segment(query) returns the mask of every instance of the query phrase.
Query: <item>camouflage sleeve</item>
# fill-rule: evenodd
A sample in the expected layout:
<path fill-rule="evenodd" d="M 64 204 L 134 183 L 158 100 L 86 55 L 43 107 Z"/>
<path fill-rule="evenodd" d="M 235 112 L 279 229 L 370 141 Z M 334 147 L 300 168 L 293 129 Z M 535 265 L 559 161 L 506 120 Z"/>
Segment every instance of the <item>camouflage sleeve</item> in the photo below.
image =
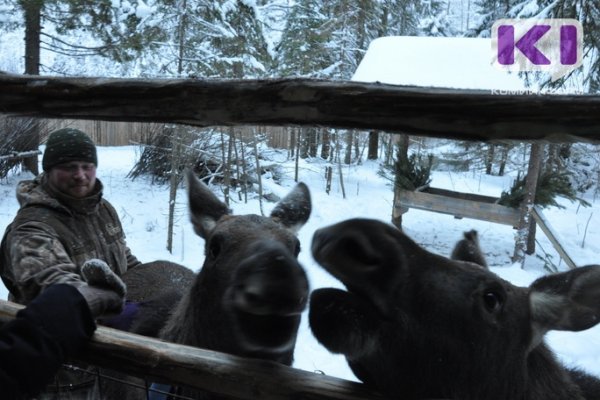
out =
<path fill-rule="evenodd" d="M 11 231 L 8 243 L 9 257 L 6 274 L 12 282 L 13 289 L 19 293 L 12 293 L 20 303 L 26 304 L 39 294 L 41 290 L 52 284 L 59 283 L 67 283 L 77 287 L 85 284 L 80 275 L 77 265 L 72 261 L 63 245 L 58 239 L 55 231 L 49 226 L 35 222 L 28 222 Z"/>
<path fill-rule="evenodd" d="M 130 269 L 135 267 L 141 264 L 141 263 L 132 253 L 129 247 L 127 245 L 126 247 L 127 265 L 127 269 Z"/>

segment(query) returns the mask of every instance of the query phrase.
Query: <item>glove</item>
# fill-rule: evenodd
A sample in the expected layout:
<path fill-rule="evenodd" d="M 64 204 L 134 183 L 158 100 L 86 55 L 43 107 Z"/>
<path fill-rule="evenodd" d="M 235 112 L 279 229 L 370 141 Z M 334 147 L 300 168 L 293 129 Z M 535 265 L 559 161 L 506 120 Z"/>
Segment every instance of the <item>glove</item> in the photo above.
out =
<path fill-rule="evenodd" d="M 115 315 L 120 313 L 123 308 L 126 294 L 126 286 L 119 276 L 116 275 L 104 261 L 97 259 L 92 259 L 85 262 L 81 268 L 81 275 L 87 284 L 78 287 L 78 289 L 85 299 L 89 307 L 92 314 L 96 317 L 103 315 Z"/>
<path fill-rule="evenodd" d="M 17 313 L 17 318 L 24 318 L 43 331 L 59 344 L 67 354 L 71 355 L 80 350 L 92 335 L 96 328 L 94 321 L 82 297 L 73 286 L 66 284 L 55 284 L 46 288 L 23 309 Z"/>

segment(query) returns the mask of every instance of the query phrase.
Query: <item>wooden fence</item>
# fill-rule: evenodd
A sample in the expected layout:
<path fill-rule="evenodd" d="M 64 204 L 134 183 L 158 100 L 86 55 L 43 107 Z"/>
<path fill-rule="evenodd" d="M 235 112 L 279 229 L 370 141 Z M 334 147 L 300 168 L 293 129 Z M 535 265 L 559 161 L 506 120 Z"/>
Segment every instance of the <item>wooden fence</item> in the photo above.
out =
<path fill-rule="evenodd" d="M 67 78 L 0 74 L 0 113 L 51 118 L 117 121 L 177 123 L 198 126 L 328 126 L 332 128 L 374 130 L 423 136 L 470 140 L 497 140 L 600 141 L 600 95 L 503 95 L 492 92 L 408 87 L 373 83 L 301 79 L 249 80 L 211 80 L 189 79 L 165 80 L 86 78 Z"/>
<path fill-rule="evenodd" d="M 69 127 L 78 129 L 87 133 L 97 145 L 104 146 L 121 146 L 142 143 L 148 143 L 148 139 L 154 134 L 164 128 L 165 123 L 141 122 L 113 121 L 92 120 L 62 119 L 42 119 L 41 122 L 45 128 L 41 131 L 48 133 L 56 129 Z M 280 148 L 287 149 L 291 145 L 290 141 L 289 128 L 281 127 L 270 127 L 265 130 L 267 145 L 273 148 Z M 251 127 L 238 127 L 236 130 L 236 136 L 247 142 L 252 140 L 255 128 Z"/>
<path fill-rule="evenodd" d="M 199 126 L 239 126 L 244 125 L 313 126 L 384 131 L 443 138 L 477 140 L 498 140 L 502 139 L 564 141 L 583 140 L 600 141 L 600 96 L 539 96 L 499 95 L 478 91 L 430 89 L 350 82 L 295 79 L 271 80 L 170 80 L 62 78 L 0 74 L 0 114 L 67 119 L 144 122 L 177 123 Z M 245 399 L 380 399 L 379 395 L 368 391 L 362 385 L 262 361 L 246 359 L 167 343 L 100 327 L 82 360 L 130 374 L 184 384 Z M 0 317 L 14 316 L 14 305 L 1 301 Z"/>
<path fill-rule="evenodd" d="M 88 347 L 78 360 L 95 365 L 153 381 L 184 385 L 235 398 L 249 400 L 287 400 L 291 399 L 328 400 L 383 400 L 382 396 L 365 388 L 362 384 L 324 375 L 287 367 L 274 362 L 239 357 L 223 353 L 170 343 L 105 327 L 98 327 Z M 16 313 L 22 306 L 0 299 L 0 324 L 5 323 L 14 317 Z"/>
<path fill-rule="evenodd" d="M 110 121 L 92 120 L 43 120 L 47 124 L 51 124 L 54 129 L 58 129 L 68 127 L 79 129 L 87 133 L 97 145 L 104 146 L 118 146 L 129 145 L 133 143 L 146 143 L 149 138 L 156 132 L 163 129 L 164 124 L 159 123 L 143 122 Z"/>

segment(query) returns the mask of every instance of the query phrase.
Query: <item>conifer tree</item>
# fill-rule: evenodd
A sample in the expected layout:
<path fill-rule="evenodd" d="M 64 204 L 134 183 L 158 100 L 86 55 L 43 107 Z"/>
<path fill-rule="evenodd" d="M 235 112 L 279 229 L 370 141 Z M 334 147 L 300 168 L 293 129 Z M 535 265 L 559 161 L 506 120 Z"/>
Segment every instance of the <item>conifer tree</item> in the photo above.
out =
<path fill-rule="evenodd" d="M 337 64 L 331 53 L 331 26 L 327 17 L 323 12 L 323 1 L 307 0 L 303 2 L 296 2 L 291 8 L 280 42 L 277 47 L 276 74 L 280 76 L 328 77 Z"/>
<path fill-rule="evenodd" d="M 271 66 L 272 60 L 267 48 L 267 43 L 264 36 L 261 22 L 259 21 L 256 8 L 250 2 L 238 0 L 227 0 L 221 4 L 218 15 L 214 22 L 221 24 L 224 34 L 212 38 L 211 43 L 217 56 L 211 63 L 212 68 L 220 77 L 241 78 L 248 78 L 266 76 Z"/>
<path fill-rule="evenodd" d="M 153 9 L 140 0 L 132 2 L 104 0 L 33 0 L 41 6 L 41 26 L 45 27 L 48 22 L 54 27 L 54 31 L 44 28 L 41 33 L 41 41 L 44 49 L 69 56 L 86 56 L 95 54 L 109 57 L 118 62 L 132 61 L 151 41 L 156 26 L 147 23 Z M 97 40 L 97 46 L 85 46 L 73 39 L 72 34 L 77 31 L 85 32 Z M 20 0 L 21 8 L 25 10 L 31 0 Z"/>

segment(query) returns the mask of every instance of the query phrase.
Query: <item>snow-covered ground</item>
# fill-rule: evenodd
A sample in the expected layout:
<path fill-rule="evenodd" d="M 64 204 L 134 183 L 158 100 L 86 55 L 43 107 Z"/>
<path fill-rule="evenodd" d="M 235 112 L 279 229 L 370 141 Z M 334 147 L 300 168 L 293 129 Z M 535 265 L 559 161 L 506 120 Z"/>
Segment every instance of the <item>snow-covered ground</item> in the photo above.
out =
<path fill-rule="evenodd" d="M 124 147 L 99 147 L 98 175 L 105 187 L 105 196 L 115 207 L 121 218 L 130 248 L 142 262 L 167 258 L 196 270 L 203 264 L 203 240 L 194 234 L 187 213 L 186 189 L 179 189 L 177 201 L 177 218 L 173 254 L 166 251 L 166 242 L 168 203 L 168 187 L 151 185 L 149 179 L 142 178 L 132 181 L 125 177 L 135 163 L 139 147 L 128 146 Z M 313 199 L 313 213 L 299 235 L 303 248 L 298 258 L 307 270 L 312 288 L 342 286 L 316 264 L 309 251 L 310 242 L 314 231 L 320 227 L 352 217 L 367 217 L 389 222 L 392 208 L 392 191 L 388 181 L 378 175 L 379 162 L 368 161 L 359 166 L 343 167 L 346 198 L 343 198 L 339 180 L 334 178 L 334 184 L 329 196 L 325 191 L 325 181 L 319 161 L 300 161 L 300 180 L 308 184 Z M 514 246 L 514 230 L 508 226 L 410 209 L 403 219 L 404 231 L 430 251 L 447 256 L 464 230 L 476 229 L 480 232 L 481 244 L 493 272 L 518 285 L 527 285 L 544 273 L 542 260 L 536 256 L 528 256 L 524 270 L 510 262 Z M 566 209 L 548 209 L 543 212 L 578 266 L 597 262 L 600 246 L 600 215 L 597 204 L 591 196 L 592 207 L 584 208 L 565 200 L 560 202 Z M 547 336 L 548 342 L 566 364 L 580 367 L 600 377 L 600 326 L 582 332 L 552 332 Z M 326 374 L 355 380 L 343 357 L 332 355 L 312 337 L 304 315 L 295 356 L 295 367 L 311 371 L 322 371 Z M 438 172 L 433 173 L 432 186 L 466 192 L 476 192 L 497 196 L 510 186 L 512 177 L 498 177 L 472 172 Z M 32 178 L 29 173 L 14 173 L 0 183 L 0 232 L 13 219 L 18 207 L 14 194 L 17 181 Z M 262 177 L 265 188 L 280 196 L 285 195 L 293 185 L 293 161 L 284 159 L 286 154 L 273 151 L 269 157 L 279 160 L 288 177 L 277 183 L 269 176 Z M 230 206 L 237 214 L 260 213 L 258 199 L 254 198 L 247 203 L 235 202 Z M 538 231 L 538 255 L 548 253 L 557 264 L 559 257 L 543 234 Z M 271 210 L 273 203 L 264 203 L 265 214 Z M 6 289 L 0 285 L 0 298 L 6 298 Z M 560 263 L 560 269 L 567 269 L 566 264 Z M 585 235 L 585 246 L 581 246 Z"/>

